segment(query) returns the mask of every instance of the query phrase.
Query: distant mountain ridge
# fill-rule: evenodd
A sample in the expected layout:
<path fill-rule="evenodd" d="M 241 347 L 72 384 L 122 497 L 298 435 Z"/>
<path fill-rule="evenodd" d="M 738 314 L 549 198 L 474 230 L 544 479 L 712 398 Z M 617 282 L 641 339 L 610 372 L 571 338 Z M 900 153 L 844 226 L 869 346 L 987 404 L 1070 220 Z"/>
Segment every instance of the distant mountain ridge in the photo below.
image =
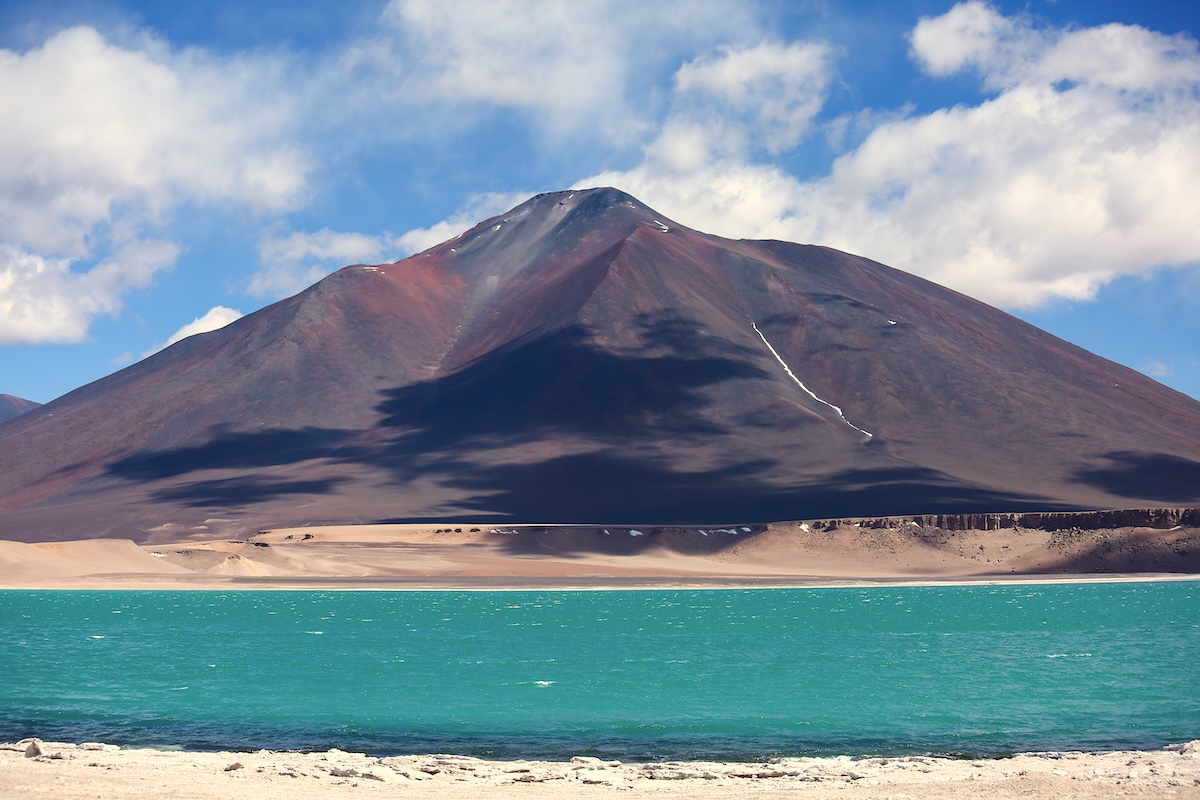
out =
<path fill-rule="evenodd" d="M 128 536 L 142 541 L 314 523 L 441 519 L 540 522 L 708 523 L 834 517 L 1200 505 L 1200 403 L 1144 376 L 1075 347 L 985 304 L 877 262 L 818 246 L 726 239 L 689 230 L 614 188 L 543 194 L 436 247 L 392 265 L 346 267 L 306 290 L 216 331 L 195 336 L 9 423 L 0 432 L 0 537 L 23 539 Z"/>
<path fill-rule="evenodd" d="M 18 397 L 6 394 L 0 394 L 0 424 L 23 414 L 40 406 L 41 404 Z"/>

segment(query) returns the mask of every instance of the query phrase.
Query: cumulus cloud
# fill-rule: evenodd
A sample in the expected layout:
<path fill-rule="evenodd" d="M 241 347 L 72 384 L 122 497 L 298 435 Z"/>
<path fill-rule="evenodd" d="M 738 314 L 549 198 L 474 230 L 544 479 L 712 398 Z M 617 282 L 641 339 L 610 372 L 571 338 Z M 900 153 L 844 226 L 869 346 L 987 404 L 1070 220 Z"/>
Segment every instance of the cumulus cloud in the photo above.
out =
<path fill-rule="evenodd" d="M 669 118 L 637 167 L 591 176 L 576 185 L 613 184 L 625 189 L 682 223 L 725 235 L 772 237 L 826 244 L 892 264 L 1002 306 L 1031 307 L 1053 297 L 1085 299 L 1117 275 L 1200 262 L 1200 231 L 1190 210 L 1200 206 L 1200 54 L 1195 40 L 1123 25 L 1066 30 L 1039 28 L 1027 17 L 1005 17 L 983 2 L 967 2 L 940 16 L 921 20 L 911 36 L 914 60 L 933 76 L 948 76 L 971 67 L 990 96 L 980 102 L 897 119 L 884 117 L 856 148 L 840 156 L 824 178 L 803 182 L 772 163 L 711 146 L 712 131 Z M 679 84 L 714 91 L 722 82 L 690 77 Z"/>
<path fill-rule="evenodd" d="M 822 107 L 831 75 L 830 63 L 833 49 L 824 42 L 794 42 L 786 45 L 765 42 L 752 46 L 722 46 L 716 52 L 685 63 L 675 74 L 675 87 L 682 103 L 698 105 L 706 116 L 736 120 L 747 134 L 759 139 L 769 152 L 776 154 L 797 145 Z"/>
<path fill-rule="evenodd" d="M 242 312 L 223 306 L 217 306 L 212 308 L 202 316 L 196 318 L 183 326 L 169 337 L 166 342 L 150 349 L 143 353 L 143 359 L 180 341 L 191 336 L 220 329 L 242 317 Z"/>
<path fill-rule="evenodd" d="M 286 93 L 264 92 L 276 67 L 263 60 L 228 58 L 218 61 L 197 50 L 176 51 L 148 36 L 128 45 L 114 44 L 89 27 L 77 27 L 60 32 L 39 47 L 23 52 L 0 50 L 0 234 L 6 248 L 0 306 L 21 309 L 22 327 L 5 320 L 6 341 L 80 340 L 92 315 L 116 311 L 124 290 L 146 283 L 151 273 L 174 263 L 175 246 L 150 240 L 138 243 L 146 230 L 160 227 L 179 203 L 224 202 L 263 211 L 286 210 L 305 199 L 308 157 L 286 135 L 291 113 Z"/>
<path fill-rule="evenodd" d="M 302 153 L 282 137 L 289 110 L 259 96 L 262 65 L 240 61 L 211 62 L 198 52 L 173 53 L 156 40 L 144 40 L 142 50 L 112 45 L 89 27 L 64 30 L 37 49 L 23 54 L 0 51 L 0 113 L 6 121 L 0 129 L 0 236 L 40 251 L 79 255 L 87 251 L 86 240 L 97 225 L 134 210 L 152 219 L 182 200 L 228 199 L 262 209 L 288 208 L 302 197 L 308 165 Z"/>
<path fill-rule="evenodd" d="M 70 258 L 48 258 L 7 243 L 0 243 L 0 345 L 16 343 L 77 342 L 85 339 L 90 321 L 97 315 L 116 313 L 121 308 L 123 296 L 129 289 L 146 285 L 157 271 L 172 266 L 178 255 L 178 248 L 173 243 L 157 241 L 134 241 L 121 246 L 108 258 L 84 272 L 72 271 Z"/>
<path fill-rule="evenodd" d="M 339 268 L 353 264 L 365 263 L 374 264 L 394 260 L 403 246 L 391 234 L 371 235 L 349 232 L 336 232 L 326 228 L 315 232 L 296 232 L 285 235 L 270 235 L 261 240 L 259 246 L 260 269 L 251 279 L 248 290 L 256 296 L 280 298 L 300 291 Z"/>
<path fill-rule="evenodd" d="M 1001 63 L 1012 64 L 1023 62 L 1032 51 L 1044 46 L 1043 36 L 1027 18 L 1006 18 L 982 0 L 971 0 L 958 4 L 942 16 L 921 18 L 909 37 L 914 57 L 928 74 L 943 77 L 951 75 L 969 66 L 975 66 L 987 70 Z"/>
<path fill-rule="evenodd" d="M 391 0 L 382 16 L 386 27 L 402 38 L 398 48 L 377 42 L 357 48 L 356 60 L 380 70 L 386 62 L 402 63 L 406 72 L 399 95 L 436 101 L 513 108 L 535 112 L 551 132 L 597 130 L 606 136 L 628 136 L 641 131 L 644 120 L 633 110 L 630 97 L 652 94 L 662 70 L 674 70 L 684 53 L 711 46 L 740 31 L 757 27 L 752 5 L 714 0 L 667 0 L 650 4 L 635 0 L 587 0 L 550 4 L 533 0 L 463 0 L 455 4 L 453 15 L 437 0 Z"/>
<path fill-rule="evenodd" d="M 958 5 L 942 16 L 921 19 L 910 36 L 913 57 L 930 76 L 949 76 L 969 67 L 979 71 L 987 88 L 1002 89 L 1031 84 L 1053 84 L 1057 82 L 1078 82 L 1131 91 L 1159 91 L 1194 87 L 1196 80 L 1196 40 L 1184 35 L 1168 36 L 1137 26 L 1116 24 L 1066 31 L 1040 28 L 1025 14 L 1007 18 L 982 0 L 972 0 Z"/>

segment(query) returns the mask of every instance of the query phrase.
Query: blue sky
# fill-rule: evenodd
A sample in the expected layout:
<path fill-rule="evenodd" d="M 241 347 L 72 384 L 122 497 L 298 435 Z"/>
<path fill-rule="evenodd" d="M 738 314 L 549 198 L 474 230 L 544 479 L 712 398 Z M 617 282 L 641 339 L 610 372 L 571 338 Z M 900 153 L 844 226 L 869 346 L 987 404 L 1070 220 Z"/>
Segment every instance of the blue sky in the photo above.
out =
<path fill-rule="evenodd" d="M 723 235 L 829 244 L 922 275 L 1003 308 L 1051 332 L 1200 397 L 1200 3 L 1029 2 L 646 0 L 456 0 L 128 2 L 0 0 L 0 310 L 0 392 L 44 402 L 128 365 L 183 335 L 213 328 L 301 289 L 343 264 L 392 261 L 442 240 L 539 192 L 604 184 L 624 189 L 683 225 Z"/>

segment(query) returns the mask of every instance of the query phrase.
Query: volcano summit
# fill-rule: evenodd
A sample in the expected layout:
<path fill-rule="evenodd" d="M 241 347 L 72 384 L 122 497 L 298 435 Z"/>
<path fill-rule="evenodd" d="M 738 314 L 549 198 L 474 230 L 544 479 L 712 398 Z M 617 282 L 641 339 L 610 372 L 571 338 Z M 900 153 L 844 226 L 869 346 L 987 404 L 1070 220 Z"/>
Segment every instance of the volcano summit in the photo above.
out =
<path fill-rule="evenodd" d="M 25 540 L 117 536 L 140 540 L 316 523 L 433 520 L 679 524 L 918 513 L 1041 510 L 1200 504 L 1200 403 L 960 294 L 869 260 L 818 246 L 721 238 L 687 229 L 613 188 L 541 195 L 436 247 L 392 265 L 346 267 L 301 293 L 210 333 L 198 335 L 0 426 L 0 537 Z"/>

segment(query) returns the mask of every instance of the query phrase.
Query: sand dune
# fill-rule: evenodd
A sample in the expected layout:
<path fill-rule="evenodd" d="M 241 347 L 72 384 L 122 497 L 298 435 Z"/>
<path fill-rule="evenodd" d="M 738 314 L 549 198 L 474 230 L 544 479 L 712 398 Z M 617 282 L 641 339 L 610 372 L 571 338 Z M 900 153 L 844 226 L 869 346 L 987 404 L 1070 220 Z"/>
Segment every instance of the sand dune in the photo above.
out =
<path fill-rule="evenodd" d="M 154 556 L 130 540 L 114 539 L 92 539 L 88 540 L 30 544 L 6 541 L 0 541 L 0 575 L 4 576 L 0 581 L 13 586 L 59 579 L 91 579 L 102 581 L 134 575 L 186 576 L 192 574 L 189 569 Z"/>
<path fill-rule="evenodd" d="M 359 587 L 476 586 L 494 589 L 510 585 L 565 586 L 707 585 L 728 582 L 761 585 L 900 580 L 967 580 L 1115 574 L 1200 575 L 1200 527 L 1046 531 L 1018 528 L 954 531 L 925 527 L 909 521 L 882 528 L 842 521 L 703 528 L 654 528 L 541 525 L 492 527 L 454 523 L 310 527 L 266 531 L 244 540 L 193 540 L 139 547 L 128 540 L 93 540 L 47 544 L 0 543 L 0 584 L 11 587 L 132 586 Z"/>

